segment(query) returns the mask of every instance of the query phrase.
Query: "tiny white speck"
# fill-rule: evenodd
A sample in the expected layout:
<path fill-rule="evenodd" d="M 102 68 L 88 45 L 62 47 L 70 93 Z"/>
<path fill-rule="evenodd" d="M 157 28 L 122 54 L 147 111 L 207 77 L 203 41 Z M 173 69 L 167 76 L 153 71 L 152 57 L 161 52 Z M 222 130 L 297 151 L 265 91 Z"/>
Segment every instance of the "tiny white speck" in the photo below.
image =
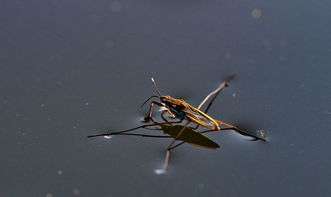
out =
<path fill-rule="evenodd" d="M 15 114 L 16 117 L 20 116 L 20 114 Z"/>
<path fill-rule="evenodd" d="M 236 97 L 236 93 L 234 92 L 232 95 L 233 99 L 234 98 Z"/>
<path fill-rule="evenodd" d="M 57 172 L 60 176 L 61 174 L 62 176 L 63 172 L 62 170 L 58 170 Z"/>
<path fill-rule="evenodd" d="M 88 106 L 90 104 L 87 102 L 85 102 L 85 105 Z"/>
<path fill-rule="evenodd" d="M 163 169 L 156 169 L 154 170 L 155 174 L 159 175 L 164 174 L 167 172 Z"/>
<path fill-rule="evenodd" d="M 105 139 L 111 139 L 113 137 L 111 136 L 104 136 Z"/>
<path fill-rule="evenodd" d="M 73 129 L 76 129 L 76 126 L 73 126 Z"/>
<path fill-rule="evenodd" d="M 41 108 L 45 107 L 45 104 L 41 104 L 40 107 L 43 107 Z"/>

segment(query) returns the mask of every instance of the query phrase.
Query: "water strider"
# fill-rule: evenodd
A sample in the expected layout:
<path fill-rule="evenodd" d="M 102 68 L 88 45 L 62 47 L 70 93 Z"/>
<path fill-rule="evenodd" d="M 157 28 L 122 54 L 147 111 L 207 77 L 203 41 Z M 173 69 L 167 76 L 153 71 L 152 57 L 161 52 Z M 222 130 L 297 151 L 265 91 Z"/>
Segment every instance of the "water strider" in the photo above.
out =
<path fill-rule="evenodd" d="M 153 123 L 143 125 L 125 130 L 96 134 L 88 136 L 89 137 L 120 135 L 132 135 L 146 137 L 172 137 L 173 139 L 167 148 L 163 168 L 155 172 L 159 174 L 164 173 L 167 171 L 171 151 L 186 142 L 208 148 L 218 148 L 219 146 L 208 138 L 202 135 L 202 133 L 224 130 L 233 130 L 243 135 L 252 137 L 255 140 L 261 140 L 266 141 L 264 135 L 255 136 L 241 130 L 234 126 L 213 118 L 207 114 L 207 112 L 220 91 L 227 87 L 227 81 L 220 84 L 219 87 L 206 96 L 206 98 L 202 101 L 198 107 L 193 107 L 185 101 L 181 99 L 174 98 L 170 96 L 161 94 L 153 78 L 151 79 L 158 95 L 154 95 L 150 97 L 144 102 L 142 106 L 152 98 L 159 98 L 159 101 L 153 101 L 150 103 L 148 115 L 144 119 L 145 122 L 152 121 Z M 156 126 L 160 126 L 159 130 L 163 130 L 168 136 L 160 135 L 149 135 L 130 133 L 128 132 L 142 128 L 150 129 Z M 152 115 L 154 104 L 163 107 L 163 110 L 160 115 L 164 122 L 157 122 L 153 119 Z M 210 97 L 213 97 L 206 109 L 204 113 L 200 109 Z M 174 121 L 170 121 L 163 115 L 166 113 L 171 117 L 178 120 Z M 196 130 L 200 125 L 208 130 L 197 132 Z M 188 121 L 184 125 L 180 125 L 184 120 Z M 181 140 L 182 142 L 175 144 L 176 140 Z M 197 124 L 193 127 L 189 126 L 189 124 Z M 227 128 L 221 128 L 221 126 L 225 126 Z"/>

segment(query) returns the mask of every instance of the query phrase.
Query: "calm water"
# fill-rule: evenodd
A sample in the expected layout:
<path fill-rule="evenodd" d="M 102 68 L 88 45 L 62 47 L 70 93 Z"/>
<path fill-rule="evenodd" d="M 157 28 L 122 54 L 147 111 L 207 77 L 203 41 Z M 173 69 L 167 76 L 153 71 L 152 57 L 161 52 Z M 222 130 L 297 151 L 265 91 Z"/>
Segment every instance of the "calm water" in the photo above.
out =
<path fill-rule="evenodd" d="M 331 2 L 322 0 L 312 1 L 202 1 L 145 0 L 139 1 L 124 0 L 120 1 L 51 1 L 37 0 L 29 1 L 5 0 L 0 3 L 0 123 L 1 136 L 0 141 L 0 196 L 8 197 L 33 196 L 96 196 L 100 197 L 135 196 L 288 196 L 329 196 L 331 181 L 330 159 L 331 137 L 331 77 L 330 44 L 331 36 L 330 15 Z M 153 75 L 163 93 L 186 99 L 189 103 L 196 106 L 202 99 L 231 73 L 237 73 L 237 77 L 219 96 L 209 112 L 211 116 L 229 123 L 239 125 L 252 131 L 265 129 L 269 143 L 250 141 L 232 132 L 214 133 L 209 136 L 222 147 L 216 150 L 203 149 L 187 144 L 175 150 L 171 159 L 169 173 L 165 175 L 155 175 L 154 170 L 161 167 L 168 139 L 156 139 L 125 136 L 116 136 L 109 139 L 101 138 L 89 139 L 85 137 L 106 128 L 115 130 L 135 127 L 147 111 L 147 107 L 139 108 L 143 101 L 155 92 L 149 78 Z"/>

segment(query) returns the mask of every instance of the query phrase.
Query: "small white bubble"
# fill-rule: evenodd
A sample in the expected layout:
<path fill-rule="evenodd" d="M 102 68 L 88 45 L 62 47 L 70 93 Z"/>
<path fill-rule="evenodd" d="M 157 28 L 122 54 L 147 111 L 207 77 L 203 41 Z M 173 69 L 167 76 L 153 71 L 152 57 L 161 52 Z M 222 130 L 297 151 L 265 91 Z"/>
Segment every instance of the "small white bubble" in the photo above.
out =
<path fill-rule="evenodd" d="M 113 137 L 111 136 L 104 136 L 105 139 L 111 139 Z"/>
<path fill-rule="evenodd" d="M 76 129 L 76 126 L 73 126 L 73 129 Z"/>
<path fill-rule="evenodd" d="M 43 107 L 41 108 L 45 107 L 45 104 L 41 104 L 40 107 Z"/>
<path fill-rule="evenodd" d="M 233 98 L 236 98 L 236 94 L 235 91 L 232 95 Z"/>
<path fill-rule="evenodd" d="M 259 9 L 255 9 L 251 11 L 251 16 L 255 19 L 260 19 L 262 15 L 262 11 Z"/>
<path fill-rule="evenodd" d="M 154 173 L 158 175 L 164 174 L 167 172 L 163 169 L 156 169 L 155 168 Z"/>
<path fill-rule="evenodd" d="M 87 102 L 85 102 L 85 105 L 88 106 L 90 104 Z"/>
<path fill-rule="evenodd" d="M 57 172 L 60 176 L 61 174 L 62 176 L 63 172 L 62 170 L 58 170 Z"/>

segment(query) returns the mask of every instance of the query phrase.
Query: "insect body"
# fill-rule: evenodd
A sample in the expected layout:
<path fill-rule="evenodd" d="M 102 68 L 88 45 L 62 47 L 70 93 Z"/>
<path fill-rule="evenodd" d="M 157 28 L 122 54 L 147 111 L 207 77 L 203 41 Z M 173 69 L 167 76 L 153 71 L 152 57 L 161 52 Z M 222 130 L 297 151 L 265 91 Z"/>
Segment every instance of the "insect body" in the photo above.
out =
<path fill-rule="evenodd" d="M 236 127 L 215 119 L 203 112 L 199 109 L 204 103 L 211 95 L 216 94 L 222 89 L 227 86 L 226 82 L 221 84 L 218 89 L 209 94 L 204 101 L 200 104 L 198 108 L 192 106 L 185 101 L 181 99 L 174 98 L 170 96 L 166 96 L 162 95 L 157 86 L 153 78 L 152 77 L 152 81 L 157 92 L 159 96 L 151 96 L 154 97 L 159 97 L 161 102 L 157 102 L 153 101 L 150 105 L 149 115 L 144 119 L 147 120 L 152 119 L 152 109 L 154 104 L 165 107 L 169 115 L 177 118 L 179 121 L 175 123 L 182 122 L 184 119 L 190 122 L 196 123 L 198 126 L 200 125 L 206 128 L 214 130 L 220 130 L 220 124 L 232 128 L 236 129 Z M 149 100 L 148 99 L 145 103 Z"/>
<path fill-rule="evenodd" d="M 206 128 L 212 129 L 219 130 L 220 128 L 217 122 L 211 117 L 205 113 L 194 107 L 185 102 L 184 100 L 180 99 L 173 98 L 170 96 L 162 96 L 161 98 L 160 96 L 161 103 L 163 103 L 168 110 L 168 114 L 169 113 L 177 118 L 181 120 L 185 119 L 193 122 Z"/>

